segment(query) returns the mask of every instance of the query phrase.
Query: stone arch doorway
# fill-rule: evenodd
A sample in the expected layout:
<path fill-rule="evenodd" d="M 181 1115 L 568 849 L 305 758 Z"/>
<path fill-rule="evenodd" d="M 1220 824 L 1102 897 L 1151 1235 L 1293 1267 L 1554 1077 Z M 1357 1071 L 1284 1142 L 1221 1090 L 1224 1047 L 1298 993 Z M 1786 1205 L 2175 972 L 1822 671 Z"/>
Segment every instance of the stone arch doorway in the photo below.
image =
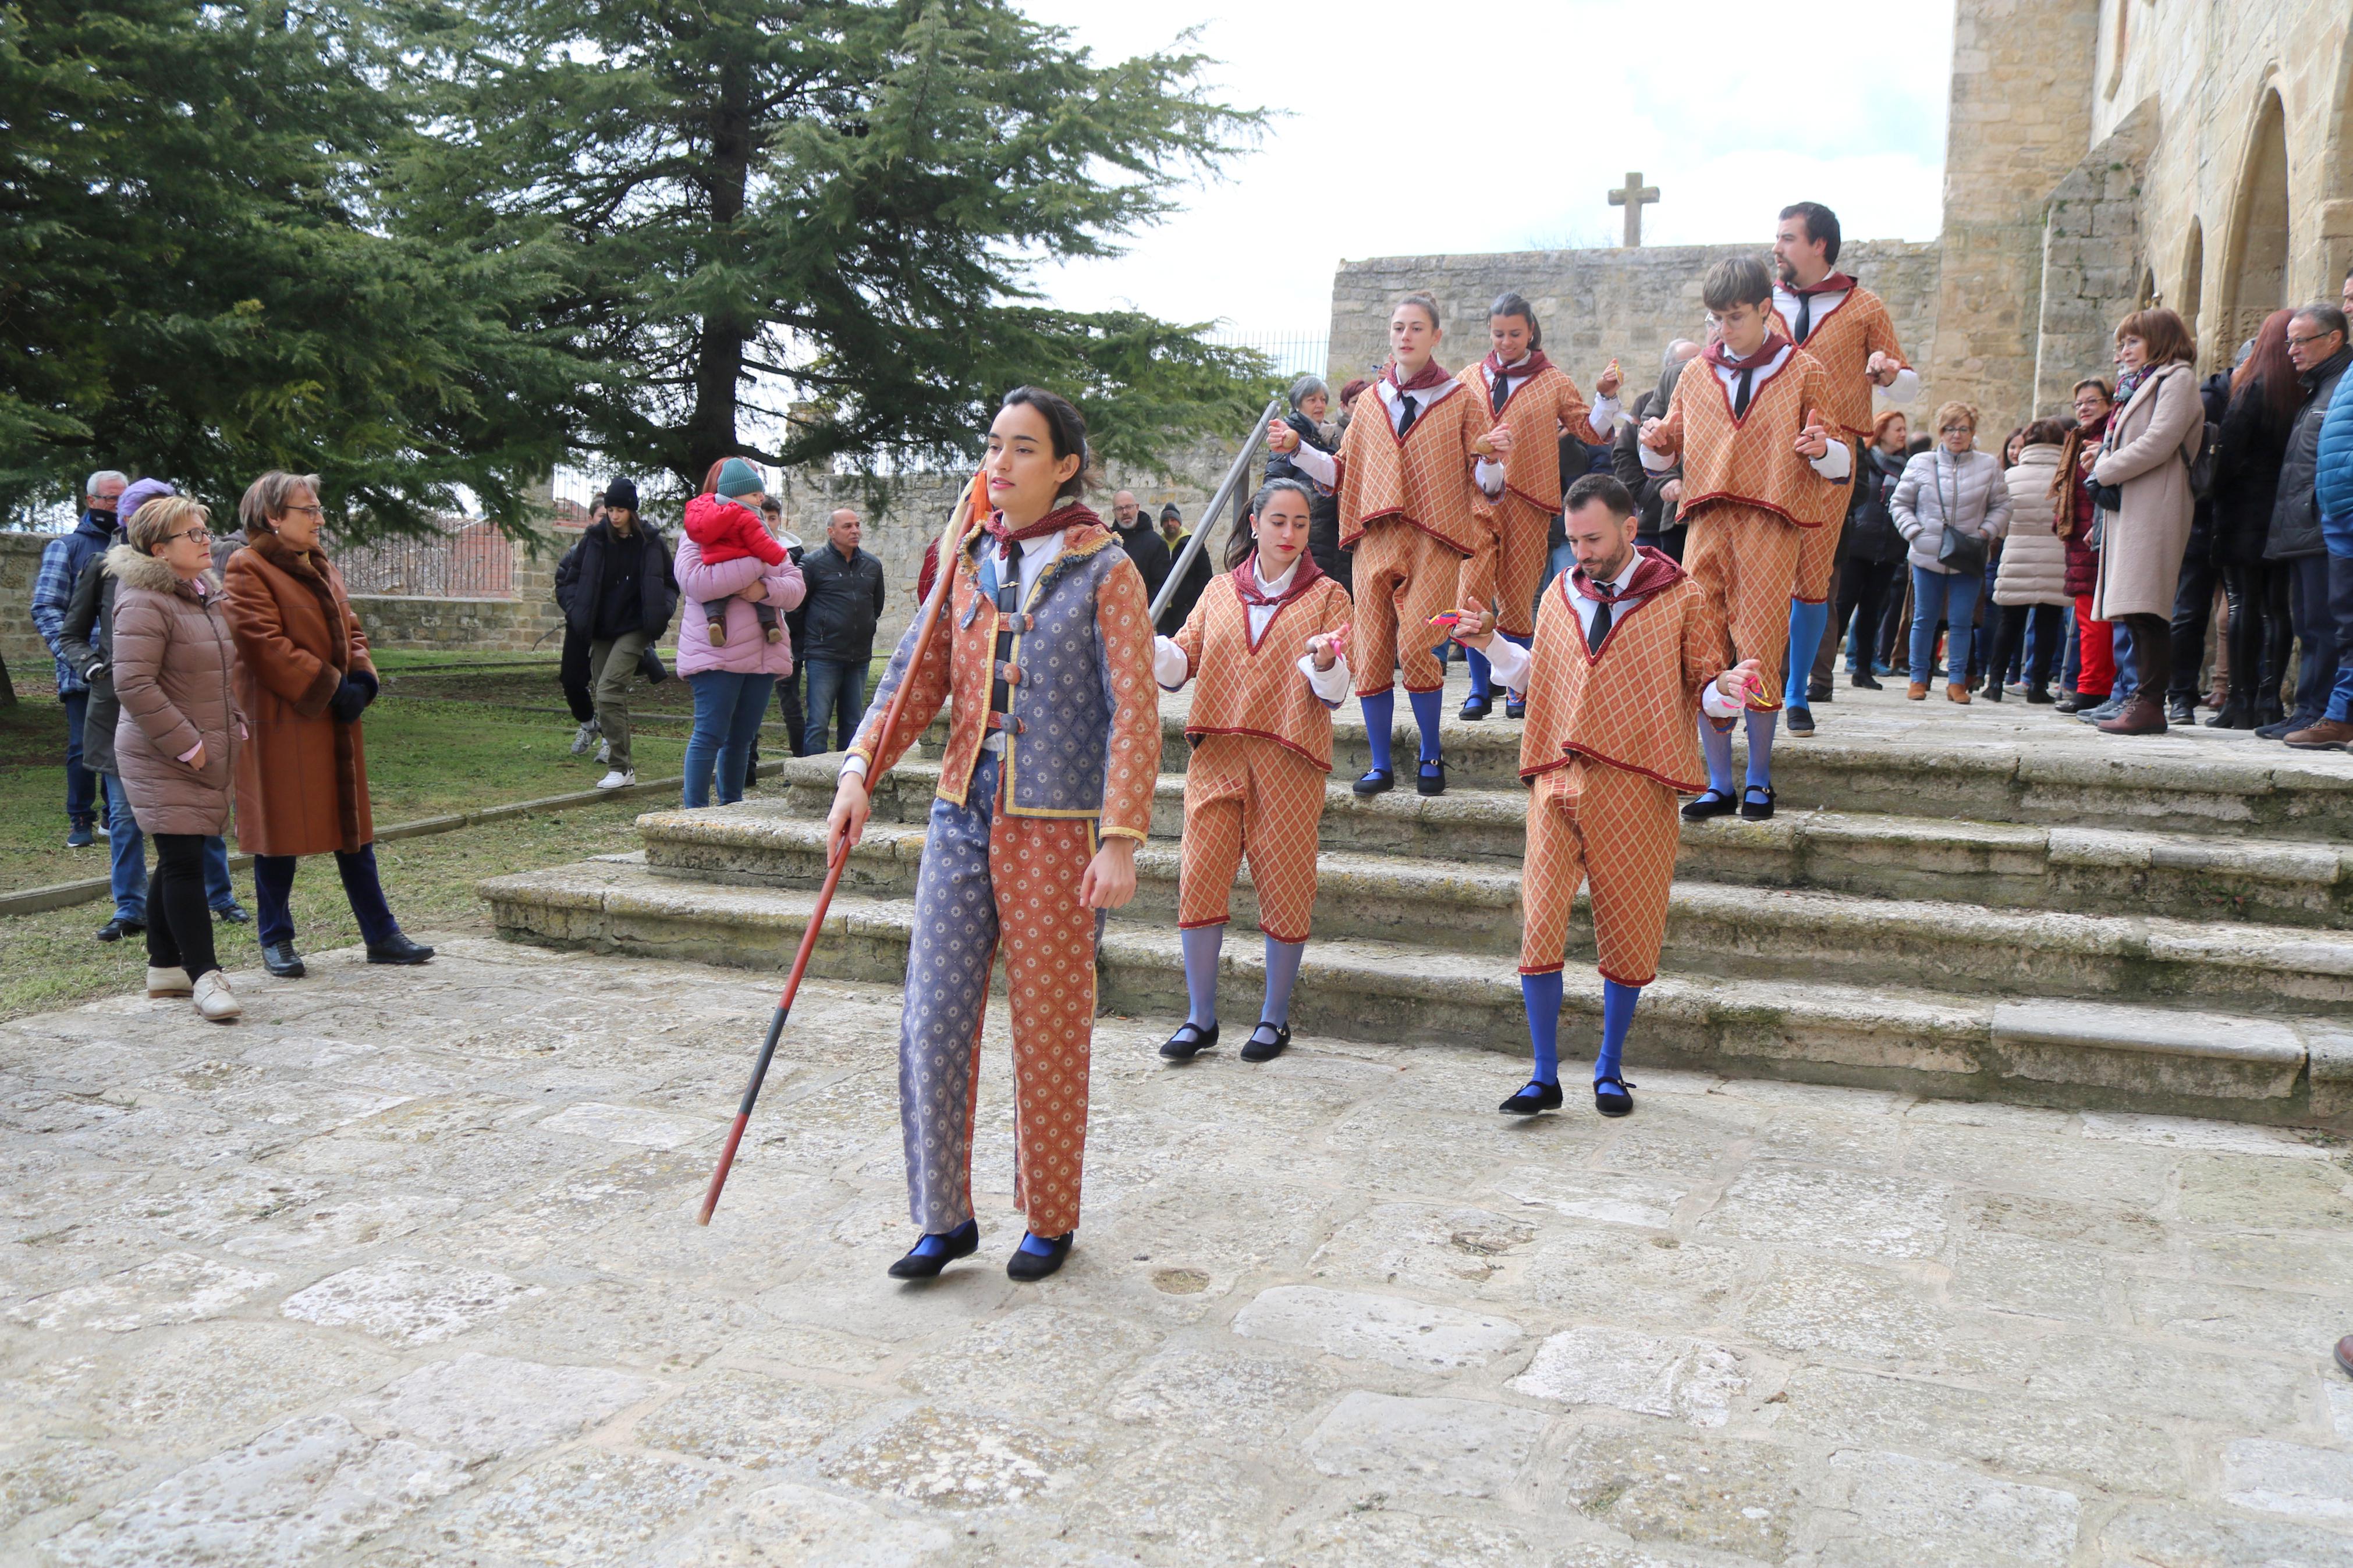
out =
<path fill-rule="evenodd" d="M 2236 196 L 2232 240 L 2222 310 L 2215 321 L 2212 345 L 2216 363 L 2227 363 L 2238 342 L 2253 334 L 2270 312 L 2287 303 L 2287 270 L 2290 247 L 2288 169 L 2282 104 L 2277 89 L 2267 89 L 2255 119 Z"/>

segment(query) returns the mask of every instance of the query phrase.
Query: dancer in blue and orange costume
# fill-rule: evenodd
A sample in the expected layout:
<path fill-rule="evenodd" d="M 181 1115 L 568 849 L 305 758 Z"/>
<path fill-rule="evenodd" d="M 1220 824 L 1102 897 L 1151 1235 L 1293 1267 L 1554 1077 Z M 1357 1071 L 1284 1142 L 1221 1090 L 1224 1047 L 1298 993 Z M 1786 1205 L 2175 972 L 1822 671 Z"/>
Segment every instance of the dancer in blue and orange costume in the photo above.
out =
<path fill-rule="evenodd" d="M 1353 785 L 1357 795 L 1375 795 L 1393 788 L 1394 671 L 1400 670 L 1419 737 L 1419 794 L 1442 795 L 1446 779 L 1439 736 L 1444 669 L 1431 647 L 1441 640 L 1431 626 L 1465 591 L 1491 602 L 1497 563 L 1493 500 L 1503 492 L 1513 433 L 1508 426 L 1494 426 L 1488 407 L 1431 357 L 1443 336 L 1436 301 L 1418 292 L 1399 301 L 1389 319 L 1390 360 L 1377 383 L 1357 398 L 1337 455 L 1303 446 L 1289 425 L 1278 422 L 1268 429 L 1268 444 L 1310 479 L 1338 492 L 1341 548 L 1355 550 L 1351 657 L 1371 755 L 1370 769 Z"/>
<path fill-rule="evenodd" d="M 1290 1000 L 1301 966 L 1316 895 L 1318 833 L 1331 763 L 1332 714 L 1350 688 L 1345 647 L 1351 620 L 1350 596 L 1307 555 L 1314 496 L 1303 482 L 1278 478 L 1261 490 L 1252 507 L 1252 532 L 1237 532 L 1228 549 L 1227 572 L 1211 582 L 1176 637 L 1156 640 L 1156 675 L 1163 689 L 1174 691 L 1198 679 L 1185 731 L 1195 749 L 1187 765 L 1180 854 L 1179 921 L 1188 1000 L 1187 1020 L 1160 1049 L 1165 1058 L 1187 1060 L 1218 1040 L 1217 975 L 1236 874 L 1247 852 L 1265 952 L 1265 987 L 1260 1020 L 1240 1050 L 1242 1060 L 1259 1062 L 1278 1057 L 1290 1042 Z"/>
<path fill-rule="evenodd" d="M 1588 884 L 1599 972 L 1603 984 L 1602 1035 L 1592 1074 L 1596 1109 L 1605 1116 L 1625 1116 L 1634 1107 L 1621 1057 L 1641 991 L 1657 974 L 1680 830 L 1676 796 L 1701 789 L 1704 772 L 1694 733 L 1700 715 L 1735 716 L 1761 676 L 1755 658 L 1726 668 L 1725 624 L 1715 601 L 1666 553 L 1633 543 L 1639 522 L 1631 495 L 1613 476 L 1587 475 L 1569 487 L 1563 522 L 1577 565 L 1544 590 L 1530 650 L 1475 631 L 1483 605 L 1469 599 L 1460 607 L 1456 641 L 1485 650 L 1502 680 L 1527 693 L 1519 772 L 1530 784 L 1523 888 L 1524 931 L 1519 967 L 1534 1062 L 1530 1081 L 1499 1106 L 1504 1113 L 1530 1115 L 1561 1106 L 1557 1040 L 1567 923 L 1578 887 Z"/>
<path fill-rule="evenodd" d="M 1134 852 L 1147 834 L 1161 742 L 1149 608 L 1141 576 L 1098 516 L 1081 502 L 1088 463 L 1083 419 L 1065 399 L 1026 386 L 1008 394 L 990 429 L 982 476 L 992 511 L 965 532 L 954 555 L 944 623 L 913 666 L 914 628 L 900 643 L 845 762 L 828 826 L 828 853 L 859 840 L 870 810 L 868 773 L 888 771 L 952 697 L 950 730 L 918 875 L 900 1047 L 902 1113 L 912 1216 L 924 1235 L 889 1271 L 899 1279 L 927 1279 L 978 1246 L 970 1171 L 982 1021 L 997 951 L 1006 956 L 1016 1095 L 1016 1206 L 1026 1213 L 1029 1231 L 1007 1264 L 1014 1280 L 1038 1280 L 1058 1270 L 1071 1247 L 1079 1218 L 1102 913 L 1134 897 Z M 913 683 L 894 730 L 880 733 L 900 683 Z"/>

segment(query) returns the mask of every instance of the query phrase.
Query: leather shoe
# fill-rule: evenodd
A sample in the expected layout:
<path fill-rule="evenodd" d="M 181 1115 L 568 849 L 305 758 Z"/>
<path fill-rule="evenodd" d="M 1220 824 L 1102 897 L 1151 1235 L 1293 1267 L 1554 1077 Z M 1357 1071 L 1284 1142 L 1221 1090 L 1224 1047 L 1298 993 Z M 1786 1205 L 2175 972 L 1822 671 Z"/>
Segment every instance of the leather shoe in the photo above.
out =
<path fill-rule="evenodd" d="M 432 947 L 415 943 L 403 933 L 396 931 L 384 942 L 368 944 L 366 948 L 366 962 L 373 964 L 390 964 L 409 965 L 421 964 L 434 958 L 435 951 Z"/>
<path fill-rule="evenodd" d="M 1743 820 L 1761 822 L 1771 819 L 1775 811 L 1775 794 L 1771 787 L 1749 785 L 1743 788 L 1737 812 Z M 1750 797 L 1762 795 L 1761 802 Z"/>
<path fill-rule="evenodd" d="M 1972 700 L 1970 689 L 1967 685 L 1948 683 L 1947 692 L 1947 700 L 1953 703 L 1967 705 Z"/>
<path fill-rule="evenodd" d="M 95 934 L 97 940 L 102 942 L 112 943 L 125 937 L 143 935 L 145 925 L 141 921 L 116 917 L 111 919 L 99 928 Z"/>
<path fill-rule="evenodd" d="M 1630 1114 L 1633 1109 L 1633 1101 L 1630 1090 L 1635 1086 L 1621 1078 L 1601 1078 L 1594 1080 L 1594 1093 L 1597 1112 L 1606 1117 L 1620 1117 Z"/>
<path fill-rule="evenodd" d="M 2105 695 L 2094 696 L 2090 694 L 2076 692 L 2063 693 L 2053 704 L 2055 712 L 2072 716 L 2106 700 Z"/>
<path fill-rule="evenodd" d="M 1855 689 L 1875 690 L 1883 689 L 1882 683 L 1871 675 L 1859 671 L 1850 672 L 1850 685 Z"/>
<path fill-rule="evenodd" d="M 2024 700 L 2029 705 L 2055 705 L 2053 698 L 2047 687 L 2030 683 L 2024 693 Z"/>
<path fill-rule="evenodd" d="M 2306 728 L 2318 721 L 2318 714 L 2298 713 L 2257 726 L 2253 732 L 2260 738 L 2270 740 L 2282 740 L 2287 733 Z"/>
<path fill-rule="evenodd" d="M 1356 795 L 1361 797 L 1369 797 L 1391 791 L 1395 786 L 1396 779 L 1393 770 L 1372 769 L 1368 771 L 1355 782 L 1352 787 Z"/>
<path fill-rule="evenodd" d="M 1925 701 L 1927 691 L 1927 683 L 1919 681 L 1908 682 L 1906 693 L 1907 700 L 1915 701 Z"/>
<path fill-rule="evenodd" d="M 1164 1058 L 1175 1061 L 1189 1060 L 1201 1051 L 1215 1047 L 1220 1027 L 1215 1023 L 1204 1027 L 1187 1020 L 1159 1049 L 1159 1055 Z"/>
<path fill-rule="evenodd" d="M 2353 1375 L 2353 1335 L 2348 1335 L 2337 1341 L 2334 1352 L 2334 1357 L 2338 1367 L 2349 1375 Z"/>
<path fill-rule="evenodd" d="M 2168 732 L 2168 725 L 2163 707 L 2154 699 L 2137 692 L 2114 716 L 2098 721 L 2096 727 L 2104 733 L 2126 735 L 2161 734 Z"/>
<path fill-rule="evenodd" d="M 1431 797 L 1442 795 L 1446 788 L 1445 768 L 1443 762 L 1423 764 L 1437 770 L 1434 773 L 1417 772 L 1417 790 L 1421 796 Z"/>
<path fill-rule="evenodd" d="M 1815 732 L 1815 726 L 1809 708 L 1802 706 L 1788 707 L 1785 712 L 1787 730 L 1793 735 L 1810 736 Z"/>
<path fill-rule="evenodd" d="M 1261 1063 L 1273 1059 L 1284 1051 L 1291 1040 L 1291 1030 L 1288 1025 L 1261 1020 L 1255 1027 L 1239 1055 L 1244 1062 Z M 1271 1035 L 1271 1040 L 1261 1037 Z"/>
<path fill-rule="evenodd" d="M 227 906 L 214 910 L 214 916 L 224 924 L 240 925 L 250 923 L 252 916 L 239 904 L 233 902 Z"/>
<path fill-rule="evenodd" d="M 1731 815 L 1739 808 L 1737 794 L 1723 794 L 1712 788 L 1682 805 L 1681 817 L 1685 822 L 1698 822 L 1715 816 Z"/>
<path fill-rule="evenodd" d="M 1808 706 L 1817 702 L 1834 702 L 1834 687 L 1831 682 L 1821 680 L 1810 680 L 1808 689 Z"/>
<path fill-rule="evenodd" d="M 1488 717 L 1492 709 L 1492 700 L 1484 695 L 1473 694 L 1466 698 L 1459 711 L 1458 718 L 1466 721 L 1482 721 Z"/>
<path fill-rule="evenodd" d="M 2167 717 L 2169 724 L 2187 725 L 2195 723 L 2195 701 L 2188 698 L 2172 697 L 2168 699 L 2167 705 Z"/>
<path fill-rule="evenodd" d="M 1528 1084 L 1499 1105 L 1499 1112 L 1518 1115 L 1533 1115 L 1543 1111 L 1559 1109 L 1563 1103 L 1562 1090 L 1557 1083 L 1546 1084 L 1532 1079 Z"/>
<path fill-rule="evenodd" d="M 1524 698 L 1507 698 L 1504 710 L 1507 720 L 1524 720 L 1525 716 L 1526 705 Z"/>
<path fill-rule="evenodd" d="M 303 961 L 290 940 L 278 942 L 262 944 L 260 950 L 263 962 L 268 973 L 276 977 L 289 979 L 303 978 L 307 971 Z"/>
<path fill-rule="evenodd" d="M 2284 737 L 2285 743 L 2292 748 L 2308 750 L 2346 750 L 2353 739 L 2353 721 L 2324 719 L 2311 727 L 2290 732 Z"/>
<path fill-rule="evenodd" d="M 890 1277 L 903 1279 L 925 1279 L 935 1278 L 949 1262 L 969 1256 L 976 1250 L 978 1238 L 976 1220 L 968 1220 L 953 1230 L 923 1239 L 938 1241 L 943 1244 L 926 1251 L 920 1244 L 888 1268 Z"/>
<path fill-rule="evenodd" d="M 1071 1248 L 1075 1233 L 1071 1232 L 1058 1237 L 1038 1237 L 1051 1249 L 1040 1256 L 1018 1245 L 1008 1259 L 1007 1268 L 1008 1278 L 1018 1282 L 1032 1282 L 1044 1279 L 1059 1270 Z"/>

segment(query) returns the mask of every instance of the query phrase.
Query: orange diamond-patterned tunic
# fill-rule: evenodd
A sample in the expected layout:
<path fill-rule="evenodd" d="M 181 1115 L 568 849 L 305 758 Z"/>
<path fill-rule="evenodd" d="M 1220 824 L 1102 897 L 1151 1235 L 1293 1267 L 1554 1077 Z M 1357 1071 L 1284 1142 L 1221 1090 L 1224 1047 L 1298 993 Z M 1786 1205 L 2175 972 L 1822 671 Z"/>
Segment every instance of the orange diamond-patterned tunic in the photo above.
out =
<path fill-rule="evenodd" d="M 1229 573 L 1213 580 L 1176 638 L 1196 686 L 1185 731 L 1196 746 L 1187 764 L 1180 858 L 1179 926 L 1185 928 L 1225 923 L 1230 919 L 1230 891 L 1246 852 L 1264 935 L 1282 942 L 1306 941 L 1317 889 L 1316 850 L 1331 757 L 1331 710 L 1311 689 L 1296 664 L 1309 637 L 1341 631 L 1351 623 L 1350 596 L 1334 579 L 1321 577 L 1275 609 L 1253 646 L 1248 612 Z"/>
<path fill-rule="evenodd" d="M 1642 986 L 1654 978 L 1663 939 L 1680 826 L 1676 795 L 1704 789 L 1706 773 L 1695 739 L 1700 691 L 1725 667 L 1724 624 L 1706 593 L 1678 568 L 1662 587 L 1617 616 L 1597 652 L 1588 650 L 1566 573 L 1544 592 L 1531 655 L 1520 772 L 1531 781 L 1523 890 L 1524 920 L 1521 973 L 1561 969 L 1569 915 L 1580 884 L 1589 886 L 1599 973 L 1624 985 Z M 1672 565 L 1663 554 L 1645 550 L 1645 559 Z"/>
<path fill-rule="evenodd" d="M 1873 292 L 1857 285 L 1828 313 L 1812 317 L 1802 350 L 1820 362 L 1826 374 L 1825 422 L 1853 443 L 1869 441 L 1873 413 L 1873 385 L 1863 370 L 1873 352 L 1881 353 L 1900 363 L 1903 357 L 1894 327 L 1883 301 Z M 1794 597 L 1812 605 L 1825 600 L 1843 520 L 1842 516 L 1801 540 Z M 1775 311 L 1775 330 L 1795 342 L 1793 327 L 1785 311 Z"/>
<path fill-rule="evenodd" d="M 1504 461 L 1504 491 L 1493 502 L 1497 546 L 1494 603 L 1500 629 L 1524 637 L 1532 632 L 1536 594 L 1547 569 L 1549 525 L 1562 500 L 1558 437 L 1566 432 L 1588 444 L 1601 438 L 1590 426 L 1591 407 L 1570 377 L 1552 364 L 1513 386 L 1501 416 L 1493 416 L 1493 380 L 1484 358 L 1462 372 L 1459 378 L 1472 396 L 1490 410 L 1493 422 L 1512 428 L 1513 448 Z"/>

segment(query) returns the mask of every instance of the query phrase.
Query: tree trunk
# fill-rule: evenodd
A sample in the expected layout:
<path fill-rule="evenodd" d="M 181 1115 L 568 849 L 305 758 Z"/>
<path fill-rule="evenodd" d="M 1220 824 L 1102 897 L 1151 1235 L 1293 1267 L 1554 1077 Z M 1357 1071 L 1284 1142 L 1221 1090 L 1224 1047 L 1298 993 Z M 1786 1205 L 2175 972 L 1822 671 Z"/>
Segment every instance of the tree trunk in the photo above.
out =
<path fill-rule="evenodd" d="M 753 74 L 746 59 L 738 52 L 722 63 L 711 121 L 712 148 L 707 171 L 711 256 L 732 268 L 740 264 L 741 236 L 733 232 L 744 211 L 755 132 L 752 108 Z M 702 320 L 694 378 L 694 405 L 685 429 L 689 485 L 698 488 L 712 464 L 738 451 L 737 416 L 744 353 L 752 325 L 738 313 L 722 311 Z"/>

